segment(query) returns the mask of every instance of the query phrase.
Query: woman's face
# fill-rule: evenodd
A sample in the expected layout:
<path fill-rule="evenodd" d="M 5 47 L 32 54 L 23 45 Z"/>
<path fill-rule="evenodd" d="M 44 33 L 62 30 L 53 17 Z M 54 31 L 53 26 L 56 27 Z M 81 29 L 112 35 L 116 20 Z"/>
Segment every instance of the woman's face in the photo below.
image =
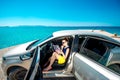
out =
<path fill-rule="evenodd" d="M 62 40 L 62 44 L 63 46 L 67 46 L 67 41 L 66 40 Z"/>

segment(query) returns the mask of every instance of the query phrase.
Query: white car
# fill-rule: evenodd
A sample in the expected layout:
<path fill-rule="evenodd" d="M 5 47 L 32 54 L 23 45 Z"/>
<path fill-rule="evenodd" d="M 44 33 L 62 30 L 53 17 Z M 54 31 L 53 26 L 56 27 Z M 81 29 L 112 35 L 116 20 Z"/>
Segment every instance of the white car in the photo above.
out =
<path fill-rule="evenodd" d="M 51 79 L 49 80 L 56 79 L 64 80 L 69 79 L 74 80 L 72 79 L 85 80 L 120 80 L 120 42 L 102 34 L 94 32 L 95 31 L 89 30 L 64 30 L 62 31 L 54 32 L 52 36 L 45 40 L 41 41 L 35 41 L 28 43 L 24 44 L 27 45 L 24 49 L 19 51 L 18 47 L 15 51 L 13 49 L 13 55 L 12 52 L 8 53 L 3 56 L 3 61 L 2 66 L 5 73 L 8 77 L 11 80 L 34 80 L 43 78 L 44 79 Z M 43 65 L 47 62 L 49 58 L 52 54 L 54 50 L 53 45 L 53 43 L 59 45 L 60 47 L 61 43 L 61 40 L 65 38 L 65 37 L 69 38 L 70 53 L 65 63 L 60 65 L 59 63 L 58 65 L 56 60 L 53 65 L 53 69 L 47 72 L 42 72 L 43 68 L 44 68 Z M 33 59 L 32 64 L 31 62 L 32 58 Z M 25 73 L 26 74 L 26 78 L 25 75 Z M 18 53 L 20 54 L 15 54 Z M 34 54 L 34 59 L 33 57 Z"/>

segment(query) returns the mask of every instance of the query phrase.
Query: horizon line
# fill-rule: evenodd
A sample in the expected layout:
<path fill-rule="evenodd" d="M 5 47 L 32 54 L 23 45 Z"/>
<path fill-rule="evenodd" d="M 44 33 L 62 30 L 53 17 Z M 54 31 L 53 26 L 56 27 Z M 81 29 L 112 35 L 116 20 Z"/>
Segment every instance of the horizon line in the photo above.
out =
<path fill-rule="evenodd" d="M 100 25 L 90 25 L 92 26 L 88 25 L 89 26 L 85 25 L 73 25 L 69 26 L 71 25 L 67 26 L 63 26 L 61 25 L 55 26 L 57 25 L 53 26 L 41 25 L 12 25 L 14 26 L 10 25 L 6 25 L 4 26 L 0 25 L 0 27 L 120 27 L 120 26 L 116 25 L 118 26 L 114 26 L 104 25 L 106 26 L 102 25 L 104 26 Z"/>
<path fill-rule="evenodd" d="M 68 21 L 54 20 L 47 19 L 33 18 L 2 18 L 4 19 L 0 19 L 0 26 L 42 26 L 40 25 L 45 26 L 120 26 L 118 25 L 114 25 L 107 23 L 103 22 L 89 21 L 85 22 L 87 21 L 83 22 L 85 21 Z"/>

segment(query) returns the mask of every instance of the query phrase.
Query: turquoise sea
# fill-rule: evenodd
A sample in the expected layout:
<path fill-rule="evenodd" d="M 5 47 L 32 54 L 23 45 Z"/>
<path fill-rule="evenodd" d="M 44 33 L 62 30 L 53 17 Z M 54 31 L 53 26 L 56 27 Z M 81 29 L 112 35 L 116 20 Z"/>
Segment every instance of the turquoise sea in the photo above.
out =
<path fill-rule="evenodd" d="M 41 39 L 47 37 L 53 33 L 53 32 L 61 30 L 67 30 L 82 29 L 96 29 L 94 30 L 98 29 L 105 30 L 111 33 L 118 33 L 116 34 L 120 35 L 120 27 L 102 27 L 104 26 L 100 27 L 54 27 L 46 26 L 48 27 L 40 26 L 31 26 L 33 27 L 29 26 L 20 26 L 18 27 L 0 27 L 0 49 L 16 45 L 24 43 L 30 41 L 38 39 Z"/>

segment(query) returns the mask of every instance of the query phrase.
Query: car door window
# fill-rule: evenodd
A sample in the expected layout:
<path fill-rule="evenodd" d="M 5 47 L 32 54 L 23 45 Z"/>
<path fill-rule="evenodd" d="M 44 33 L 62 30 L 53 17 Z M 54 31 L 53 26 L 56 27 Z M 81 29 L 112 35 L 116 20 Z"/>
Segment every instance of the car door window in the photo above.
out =
<path fill-rule="evenodd" d="M 84 47 L 83 48 L 83 52 L 84 50 L 83 54 L 84 54 L 90 58 L 96 61 L 99 61 L 102 57 L 106 51 L 106 46 L 105 46 L 103 41 L 101 40 L 96 39 L 92 38 L 89 38 Z"/>

